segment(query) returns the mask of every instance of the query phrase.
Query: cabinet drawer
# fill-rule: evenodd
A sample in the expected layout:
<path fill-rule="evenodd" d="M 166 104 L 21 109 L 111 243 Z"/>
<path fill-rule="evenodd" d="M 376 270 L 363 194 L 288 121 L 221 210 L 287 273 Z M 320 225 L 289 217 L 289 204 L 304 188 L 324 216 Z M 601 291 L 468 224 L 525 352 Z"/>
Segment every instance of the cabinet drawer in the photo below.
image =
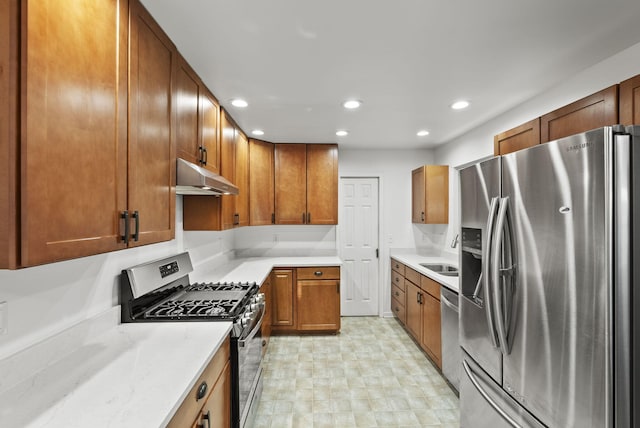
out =
<path fill-rule="evenodd" d="M 395 260 L 391 259 L 391 264 L 392 270 L 403 276 L 405 275 L 405 266 L 401 263 Z"/>
<path fill-rule="evenodd" d="M 392 284 L 397 286 L 404 290 L 404 277 L 397 272 L 393 271 L 392 272 Z"/>
<path fill-rule="evenodd" d="M 198 415 L 210 392 L 211 393 L 218 378 L 223 371 L 225 366 L 230 359 L 230 340 L 228 336 L 225 341 L 214 356 L 209 364 L 186 397 L 168 425 L 168 428 L 180 427 L 185 426 L 185 421 L 191 423 L 197 419 Z M 198 391 L 204 381 L 208 387 L 202 398 L 197 398 Z"/>
<path fill-rule="evenodd" d="M 419 286 L 420 284 L 420 279 L 422 275 L 416 271 L 412 269 L 407 267 L 405 270 L 405 278 L 412 282 L 414 284 Z"/>
<path fill-rule="evenodd" d="M 404 324 L 406 321 L 406 315 L 405 306 L 395 298 L 391 298 L 391 305 L 394 316 L 395 316 Z"/>
<path fill-rule="evenodd" d="M 396 299 L 404 305 L 405 299 L 405 293 L 404 286 L 402 287 L 392 284 L 391 291 L 391 296 Z"/>
<path fill-rule="evenodd" d="M 440 299 L 440 284 L 437 282 L 425 276 L 421 276 L 420 281 L 420 288 L 431 295 L 439 301 Z"/>
<path fill-rule="evenodd" d="M 321 267 L 297 268 L 297 280 L 312 279 L 340 279 L 340 268 L 336 266 L 325 266 Z"/>

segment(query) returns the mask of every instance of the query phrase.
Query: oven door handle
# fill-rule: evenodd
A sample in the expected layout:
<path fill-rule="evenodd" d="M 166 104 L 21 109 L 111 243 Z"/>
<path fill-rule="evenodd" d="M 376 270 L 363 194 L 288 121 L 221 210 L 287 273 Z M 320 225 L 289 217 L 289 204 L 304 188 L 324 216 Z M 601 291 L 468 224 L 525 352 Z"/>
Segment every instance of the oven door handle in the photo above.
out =
<path fill-rule="evenodd" d="M 260 329 L 263 321 L 263 313 L 261 313 L 259 320 L 256 324 L 252 330 L 244 339 L 240 340 L 238 340 L 238 346 L 241 347 L 245 347 L 248 341 L 250 341 L 257 333 Z"/>

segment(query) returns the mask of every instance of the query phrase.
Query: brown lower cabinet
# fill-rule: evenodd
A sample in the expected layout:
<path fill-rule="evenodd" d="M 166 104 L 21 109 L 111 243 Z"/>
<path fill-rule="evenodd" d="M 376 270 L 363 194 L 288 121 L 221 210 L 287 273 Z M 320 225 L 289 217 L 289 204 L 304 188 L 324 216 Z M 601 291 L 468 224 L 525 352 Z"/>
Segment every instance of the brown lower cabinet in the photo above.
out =
<path fill-rule="evenodd" d="M 231 426 L 231 383 L 230 360 L 230 340 L 228 336 L 225 341 L 195 384 L 167 426 L 169 428 L 199 427 L 204 426 L 225 428 Z M 198 394 L 202 389 L 205 393 Z"/>
<path fill-rule="evenodd" d="M 335 333 L 340 330 L 340 268 L 336 266 L 324 267 L 284 268 L 273 269 L 271 277 L 272 290 L 271 299 L 272 320 L 272 333 L 321 332 Z"/>
<path fill-rule="evenodd" d="M 395 260 L 391 259 L 391 306 L 394 315 L 412 337 L 426 353 L 436 366 L 441 369 L 442 360 L 441 353 L 441 331 L 440 284 Z"/>

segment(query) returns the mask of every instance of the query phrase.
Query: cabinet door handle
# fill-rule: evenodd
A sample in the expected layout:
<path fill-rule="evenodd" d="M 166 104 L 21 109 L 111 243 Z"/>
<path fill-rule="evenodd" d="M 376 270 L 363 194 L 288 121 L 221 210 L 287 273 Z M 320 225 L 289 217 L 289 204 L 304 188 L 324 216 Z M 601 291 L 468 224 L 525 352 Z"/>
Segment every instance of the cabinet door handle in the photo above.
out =
<path fill-rule="evenodd" d="M 140 221 L 140 216 L 139 211 L 135 210 L 132 216 L 135 220 L 135 232 L 133 236 L 134 241 L 137 242 L 139 241 Z"/>
<path fill-rule="evenodd" d="M 275 224 L 275 213 L 272 213 L 271 216 L 271 223 L 274 224 Z"/>
<path fill-rule="evenodd" d="M 206 411 L 208 412 L 202 416 L 203 423 L 202 426 L 203 428 L 207 428 L 211 428 L 211 422 L 210 411 Z M 205 426 L 205 421 L 206 423 L 206 427 Z"/>
<path fill-rule="evenodd" d="M 421 221 L 424 222 L 425 220 L 425 214 L 423 211 L 421 214 Z"/>
<path fill-rule="evenodd" d="M 302 224 L 306 224 L 305 218 L 306 219 L 305 213 L 302 213 Z"/>
<path fill-rule="evenodd" d="M 240 220 L 239 219 L 239 214 L 237 213 L 235 214 L 234 215 L 233 225 L 238 225 Z"/>
<path fill-rule="evenodd" d="M 206 148 L 203 148 L 203 165 L 205 166 L 207 165 L 208 157 L 208 153 Z"/>
<path fill-rule="evenodd" d="M 130 225 L 129 224 L 129 214 L 127 210 L 126 210 L 121 213 L 120 218 L 124 220 L 124 235 L 121 235 L 121 239 L 124 243 L 128 244 L 129 240 Z"/>
<path fill-rule="evenodd" d="M 323 274 L 323 272 L 321 271 L 315 271 L 314 274 L 316 276 L 322 276 Z"/>
<path fill-rule="evenodd" d="M 307 214 L 307 224 L 311 224 L 311 215 L 309 211 Z"/>
<path fill-rule="evenodd" d="M 198 147 L 199 153 L 199 157 L 198 161 L 201 165 L 204 164 L 204 150 L 202 146 L 200 146 Z"/>
<path fill-rule="evenodd" d="M 206 381 L 203 381 L 198 388 L 196 395 L 196 400 L 199 400 L 205 397 L 208 389 L 208 385 L 207 385 Z"/>

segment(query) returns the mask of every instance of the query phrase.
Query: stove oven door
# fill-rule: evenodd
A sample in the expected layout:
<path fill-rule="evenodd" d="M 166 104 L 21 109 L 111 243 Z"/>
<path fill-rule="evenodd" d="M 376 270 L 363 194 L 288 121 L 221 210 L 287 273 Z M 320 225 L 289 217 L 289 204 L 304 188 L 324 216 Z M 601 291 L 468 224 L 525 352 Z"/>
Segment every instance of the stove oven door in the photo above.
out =
<path fill-rule="evenodd" d="M 238 363 L 238 377 L 239 401 L 238 405 L 240 420 L 240 427 L 251 426 L 256 412 L 262 389 L 262 338 L 261 333 L 262 315 L 248 332 L 240 336 L 237 341 Z"/>

